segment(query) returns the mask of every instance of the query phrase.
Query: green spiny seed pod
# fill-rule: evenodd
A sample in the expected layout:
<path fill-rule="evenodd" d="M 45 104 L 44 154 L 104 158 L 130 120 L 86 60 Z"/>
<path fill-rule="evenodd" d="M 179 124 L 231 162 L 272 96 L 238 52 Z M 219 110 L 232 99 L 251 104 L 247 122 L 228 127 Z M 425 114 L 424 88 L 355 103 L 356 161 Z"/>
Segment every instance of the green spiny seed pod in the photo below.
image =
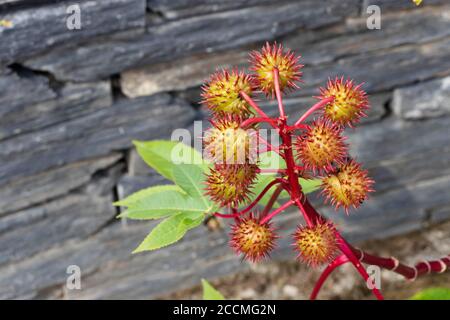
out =
<path fill-rule="evenodd" d="M 254 164 L 236 164 L 234 165 L 215 165 L 215 167 L 210 169 L 210 171 L 206 179 L 206 194 L 215 202 L 223 206 L 230 206 L 235 207 L 244 202 L 248 201 L 249 197 L 251 194 L 251 188 L 257 176 L 258 166 Z"/>
<path fill-rule="evenodd" d="M 331 202 L 336 208 L 343 207 L 348 215 L 348 209 L 352 206 L 355 208 L 359 207 L 366 199 L 369 193 L 374 191 L 372 188 L 374 181 L 368 177 L 367 171 L 362 169 L 360 164 L 352 160 L 348 160 L 348 161 L 335 170 L 334 172 L 323 178 L 322 183 L 323 193 L 326 197 L 326 201 Z"/>
<path fill-rule="evenodd" d="M 240 127 L 241 122 L 241 118 L 230 116 L 212 121 L 213 127 L 206 131 L 204 136 L 205 154 L 206 158 L 215 163 L 224 164 L 238 164 L 255 163 L 257 158 L 257 140 L 256 131 L 252 128 L 244 129 Z"/>
<path fill-rule="evenodd" d="M 299 226 L 293 236 L 295 240 L 293 245 L 298 254 L 298 258 L 312 267 L 316 267 L 330 262 L 335 256 L 338 250 L 338 244 L 336 236 L 336 230 L 334 226 L 331 222 L 320 222 L 313 226 Z"/>
<path fill-rule="evenodd" d="M 289 88 L 297 88 L 296 82 L 300 80 L 301 74 L 300 70 L 303 66 L 298 63 L 299 57 L 296 57 L 290 50 L 284 51 L 282 45 L 272 44 L 267 43 L 260 52 L 256 51 L 251 53 L 251 70 L 255 72 L 255 78 L 260 89 L 268 96 L 274 96 L 275 92 L 275 81 L 273 72 L 276 68 L 279 73 L 279 80 L 280 90 L 284 91 Z"/>
<path fill-rule="evenodd" d="M 270 223 L 260 224 L 259 220 L 251 216 L 250 217 L 241 219 L 232 226 L 230 245 L 238 254 L 243 254 L 244 258 L 254 262 L 258 262 L 269 254 L 275 246 L 275 241 L 277 237 Z"/>
<path fill-rule="evenodd" d="M 359 121 L 361 117 L 366 116 L 365 112 L 369 107 L 367 95 L 364 90 L 361 89 L 362 84 L 357 85 L 351 80 L 344 81 L 343 77 L 333 80 L 329 79 L 326 88 L 320 88 L 321 96 L 318 98 L 322 99 L 334 97 L 334 101 L 325 106 L 324 111 L 324 116 L 334 122 L 342 126 L 347 125 L 351 127 Z"/>
<path fill-rule="evenodd" d="M 340 163 L 344 162 L 347 154 L 347 146 L 344 141 L 341 127 L 327 120 L 319 120 L 312 123 L 302 135 L 298 137 L 295 146 L 297 150 L 297 156 L 306 168 L 314 170 L 326 170 L 333 162 Z"/>
<path fill-rule="evenodd" d="M 231 72 L 223 70 L 213 74 L 210 79 L 202 88 L 203 103 L 213 112 L 215 117 L 220 117 L 224 115 L 233 115 L 245 118 L 249 117 L 252 113 L 248 102 L 242 97 L 241 92 L 251 96 L 254 90 L 254 82 L 251 76 L 233 69 Z"/>

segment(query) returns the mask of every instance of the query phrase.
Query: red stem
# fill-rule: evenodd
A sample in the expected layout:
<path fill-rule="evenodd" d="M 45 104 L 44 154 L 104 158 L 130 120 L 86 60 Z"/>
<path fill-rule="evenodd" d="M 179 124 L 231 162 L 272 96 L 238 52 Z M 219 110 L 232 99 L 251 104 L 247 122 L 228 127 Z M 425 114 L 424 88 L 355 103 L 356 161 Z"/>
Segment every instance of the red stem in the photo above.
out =
<path fill-rule="evenodd" d="M 286 209 L 290 206 L 294 204 L 295 202 L 294 200 L 290 200 L 278 208 L 268 215 L 263 218 L 260 223 L 263 224 L 264 224 L 272 219 L 272 218 Z"/>
<path fill-rule="evenodd" d="M 295 124 L 297 125 L 289 126 L 288 125 L 287 130 L 290 131 L 300 130 L 304 130 L 308 128 L 309 128 L 309 126 L 305 124 Z"/>
<path fill-rule="evenodd" d="M 277 148 L 270 143 L 259 135 L 259 132 L 257 136 L 259 140 L 259 141 L 266 145 L 267 146 L 267 150 L 265 151 L 273 151 L 280 155 L 279 148 Z"/>
<path fill-rule="evenodd" d="M 286 162 L 286 172 L 288 176 L 290 191 L 291 198 L 301 211 L 306 222 L 310 225 L 312 224 L 311 220 L 309 216 L 305 210 L 304 211 L 300 200 L 305 197 L 302 192 L 301 187 L 298 180 L 298 175 L 296 171 L 297 166 L 294 159 L 292 148 L 292 134 L 287 129 L 287 123 L 286 118 L 284 115 L 284 109 L 281 98 L 281 95 L 278 78 L 278 70 L 274 68 L 274 80 L 275 90 L 277 97 L 279 105 L 280 111 L 280 117 L 278 122 L 280 135 L 282 142 L 282 148 L 284 151 L 283 156 Z"/>
<path fill-rule="evenodd" d="M 248 96 L 245 92 L 241 91 L 240 94 L 261 117 L 265 118 L 269 118 L 267 114 L 262 111 L 262 110 L 256 103 L 253 99 Z"/>
<path fill-rule="evenodd" d="M 259 137 L 263 143 L 267 145 L 268 149 L 278 153 L 286 160 L 286 169 L 282 171 L 278 170 L 276 172 L 285 173 L 288 180 L 278 178 L 267 185 L 264 189 L 248 207 L 240 212 L 233 210 L 233 214 L 227 214 L 215 213 L 218 217 L 233 218 L 238 219 L 239 216 L 248 212 L 257 204 L 273 185 L 280 183 L 272 195 L 263 212 L 261 223 L 264 224 L 293 204 L 299 208 L 307 224 L 313 226 L 320 221 L 326 221 L 309 202 L 303 193 L 298 178 L 302 167 L 296 165 L 292 149 L 292 131 L 307 129 L 307 125 L 303 123 L 311 114 L 333 101 L 334 97 L 324 99 L 315 104 L 298 119 L 294 126 L 288 126 L 281 95 L 279 73 L 278 69 L 273 69 L 275 92 L 281 117 L 276 120 L 269 118 L 251 98 L 244 91 L 239 94 L 252 106 L 261 117 L 250 118 L 242 123 L 242 127 L 261 122 L 266 122 L 278 129 L 282 143 L 278 150 L 263 138 Z M 385 258 L 374 256 L 349 245 L 337 230 L 336 235 L 339 242 L 339 248 L 342 254 L 329 264 L 318 280 L 311 294 L 311 299 L 315 299 L 328 276 L 338 267 L 344 263 L 351 262 L 362 277 L 367 282 L 369 277 L 362 263 L 380 266 L 402 275 L 408 279 L 413 280 L 421 275 L 432 272 L 444 272 L 450 265 L 450 255 L 441 259 L 432 261 L 422 261 L 411 267 L 403 264 L 394 258 Z M 268 214 L 279 196 L 283 189 L 288 191 L 291 199 L 280 207 Z M 380 301 L 383 297 L 377 288 L 372 288 L 374 294 Z"/>
<path fill-rule="evenodd" d="M 277 200 L 281 192 L 283 191 L 284 187 L 281 183 L 276 189 L 269 200 L 264 209 L 262 212 L 261 216 L 266 216 L 269 211 L 270 211 Z"/>
<path fill-rule="evenodd" d="M 279 79 L 279 70 L 276 68 L 274 68 L 273 72 L 274 80 L 275 92 L 278 104 L 279 111 L 280 115 L 280 118 L 285 118 L 285 114 L 284 107 L 282 102 L 282 98 L 281 93 Z"/>
<path fill-rule="evenodd" d="M 297 121 L 294 126 L 300 125 L 301 123 L 313 113 L 317 110 L 323 107 L 329 103 L 333 101 L 334 101 L 334 97 L 328 97 L 330 98 L 326 98 L 320 101 L 314 105 L 301 116 Z"/>
<path fill-rule="evenodd" d="M 274 127 L 276 126 L 276 121 L 270 118 L 260 117 L 254 117 L 246 120 L 241 123 L 241 128 L 245 128 L 255 123 L 259 123 L 264 122 L 268 123 Z"/>
<path fill-rule="evenodd" d="M 311 227 L 315 224 L 312 222 L 312 218 L 310 217 L 310 213 L 306 210 L 304 206 L 300 200 L 298 200 L 297 203 L 297 205 L 302 213 L 305 220 L 308 226 Z"/>
<path fill-rule="evenodd" d="M 347 256 L 343 254 L 341 254 L 332 261 L 326 268 L 322 273 L 318 280 L 317 281 L 313 290 L 310 296 L 310 300 L 314 300 L 316 299 L 318 294 L 324 283 L 328 277 L 335 269 L 344 264 L 348 262 L 349 262 L 349 260 Z"/>
<path fill-rule="evenodd" d="M 239 217 L 239 214 L 235 213 L 237 214 L 224 214 L 217 212 L 216 212 L 212 214 L 218 217 L 229 219 L 230 218 L 235 218 Z"/>
<path fill-rule="evenodd" d="M 337 236 L 340 241 L 340 249 L 343 254 L 345 254 L 350 261 L 363 278 L 367 284 L 369 277 L 369 276 L 364 268 L 347 243 L 346 242 L 342 237 L 338 231 Z M 384 298 L 376 287 L 373 286 L 371 290 L 378 300 L 384 300 Z"/>
<path fill-rule="evenodd" d="M 283 179 L 277 178 L 269 183 L 262 191 L 247 208 L 237 214 L 241 215 L 244 214 L 250 211 L 262 198 L 269 190 L 271 187 L 278 183 L 283 183 L 284 181 Z"/>
<path fill-rule="evenodd" d="M 284 169 L 276 169 L 266 168 L 268 169 L 262 168 L 264 169 L 258 169 L 258 173 L 278 173 L 283 174 L 287 171 Z"/>
<path fill-rule="evenodd" d="M 419 276 L 433 272 L 436 273 L 441 273 L 447 270 L 450 266 L 450 255 L 437 260 L 423 261 L 419 262 L 413 266 L 408 266 L 400 262 L 394 257 L 386 258 L 376 256 L 355 248 L 349 245 L 349 246 L 355 255 L 360 261 L 371 265 L 375 265 L 392 271 L 403 276 L 409 280 L 415 280 Z"/>

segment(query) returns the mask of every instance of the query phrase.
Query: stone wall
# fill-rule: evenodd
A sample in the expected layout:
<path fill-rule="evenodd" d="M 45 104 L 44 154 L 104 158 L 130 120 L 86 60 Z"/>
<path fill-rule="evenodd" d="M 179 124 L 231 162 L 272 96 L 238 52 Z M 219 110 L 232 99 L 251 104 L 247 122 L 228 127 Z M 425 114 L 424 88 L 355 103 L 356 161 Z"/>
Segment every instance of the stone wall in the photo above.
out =
<path fill-rule="evenodd" d="M 329 207 L 320 208 L 336 220 L 351 240 L 358 241 L 396 235 L 450 218 L 450 8 L 447 0 L 425 0 L 425 5 L 416 8 L 409 0 L 328 0 L 278 1 L 156 0 L 60 1 L 0 0 L 0 132 L 0 298 L 149 298 L 197 284 L 201 277 L 214 278 L 249 268 L 227 248 L 226 228 L 212 231 L 205 227 L 194 230 L 181 242 L 162 251 L 135 255 L 129 254 L 149 231 L 153 223 L 118 221 L 111 202 L 145 186 L 163 182 L 138 159 L 131 145 L 131 139 L 169 138 L 172 129 L 191 126 L 193 120 L 202 118 L 203 112 L 198 104 L 200 83 L 217 67 L 246 66 L 248 49 L 258 48 L 267 40 L 276 40 L 302 54 L 305 66 L 302 90 L 289 96 L 286 104 L 293 117 L 302 112 L 329 76 L 346 75 L 364 83 L 371 97 L 372 110 L 357 132 L 349 131 L 353 154 L 368 167 L 377 182 L 377 193 L 354 215 L 333 214 Z M 66 292 L 66 267 L 73 264 L 80 266 L 82 271 L 82 290 Z M 367 30 L 365 8 L 371 4 L 380 5 L 382 10 L 382 30 Z M 75 2 L 80 5 L 82 29 L 67 30 L 67 7 Z M 277 221 L 286 236 L 292 232 L 298 216 L 294 211 Z M 286 237 L 274 255 L 275 259 L 293 259 Z M 263 106 L 268 113 L 276 112 L 272 102 Z"/>

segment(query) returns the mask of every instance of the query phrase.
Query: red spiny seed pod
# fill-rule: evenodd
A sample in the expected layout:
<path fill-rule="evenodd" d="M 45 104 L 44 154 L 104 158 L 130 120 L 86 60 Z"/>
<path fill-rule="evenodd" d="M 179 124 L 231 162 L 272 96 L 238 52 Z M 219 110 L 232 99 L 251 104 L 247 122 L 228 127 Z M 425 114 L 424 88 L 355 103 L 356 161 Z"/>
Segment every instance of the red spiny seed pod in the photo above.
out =
<path fill-rule="evenodd" d="M 344 81 L 343 77 L 333 80 L 329 79 L 326 88 L 320 88 L 321 96 L 318 98 L 322 99 L 334 97 L 334 101 L 326 105 L 324 109 L 324 116 L 342 126 L 347 125 L 351 127 L 358 122 L 360 118 L 366 116 L 365 112 L 369 107 L 367 95 L 364 90 L 361 89 L 362 84 L 355 85 L 353 81 L 348 79 Z"/>
<path fill-rule="evenodd" d="M 236 70 L 229 71 L 227 70 L 222 70 L 213 74 L 210 79 L 202 88 L 203 103 L 219 117 L 226 114 L 236 115 L 245 118 L 252 114 L 249 104 L 241 97 L 241 91 L 251 96 L 254 90 L 254 81 L 251 76 Z"/>
<path fill-rule="evenodd" d="M 239 254 L 243 254 L 245 259 L 247 259 L 253 262 L 257 262 L 269 255 L 270 251 L 272 251 L 275 246 L 275 240 L 279 237 L 277 237 L 271 223 L 260 224 L 259 220 L 251 216 L 250 217 L 239 219 L 231 228 L 230 239 L 230 246 Z"/>
<path fill-rule="evenodd" d="M 293 245 L 298 254 L 297 258 L 301 261 L 306 263 L 312 267 L 316 267 L 331 262 L 334 257 L 335 257 L 338 250 L 338 243 L 336 235 L 336 230 L 334 226 L 331 222 L 319 222 L 315 225 L 310 227 L 308 226 L 299 226 L 293 235 L 295 241 Z"/>
<path fill-rule="evenodd" d="M 258 166 L 254 164 L 235 164 L 233 165 L 215 165 L 210 171 L 206 178 L 206 193 L 210 198 L 213 201 L 221 205 L 222 207 L 230 205 L 234 207 L 238 206 L 241 203 L 248 201 L 251 194 L 251 188 L 257 176 Z"/>
<path fill-rule="evenodd" d="M 256 132 L 253 128 L 243 129 L 239 126 L 242 122 L 241 118 L 229 116 L 211 122 L 214 126 L 206 131 L 204 136 L 205 156 L 214 163 L 227 164 L 236 164 L 255 163 L 257 159 L 257 137 Z"/>
<path fill-rule="evenodd" d="M 314 171 L 317 169 L 320 170 L 327 170 L 333 162 L 340 163 L 344 163 L 347 153 L 347 146 L 345 142 L 345 139 L 342 135 L 342 128 L 330 121 L 321 119 L 312 123 L 302 135 L 298 137 L 295 146 L 297 150 L 297 158 L 302 162 L 305 167 Z"/>
<path fill-rule="evenodd" d="M 339 207 L 343 207 L 348 215 L 348 210 L 352 205 L 355 209 L 360 206 L 368 196 L 368 193 L 375 191 L 372 189 L 374 181 L 368 177 L 368 172 L 361 167 L 361 165 L 353 160 L 348 160 L 348 161 L 335 170 L 335 172 L 323 178 L 322 183 L 323 193 L 326 197 L 326 201 L 328 201 L 338 209 Z"/>
<path fill-rule="evenodd" d="M 256 73 L 255 77 L 260 89 L 267 95 L 274 96 L 275 92 L 274 77 L 273 72 L 276 67 L 279 72 L 279 76 L 280 90 L 283 91 L 288 88 L 296 88 L 298 87 L 295 82 L 300 80 L 301 74 L 300 69 L 304 66 L 298 63 L 300 57 L 296 57 L 290 50 L 284 51 L 282 45 L 272 44 L 266 43 L 261 52 L 255 51 L 251 53 L 251 70 Z"/>

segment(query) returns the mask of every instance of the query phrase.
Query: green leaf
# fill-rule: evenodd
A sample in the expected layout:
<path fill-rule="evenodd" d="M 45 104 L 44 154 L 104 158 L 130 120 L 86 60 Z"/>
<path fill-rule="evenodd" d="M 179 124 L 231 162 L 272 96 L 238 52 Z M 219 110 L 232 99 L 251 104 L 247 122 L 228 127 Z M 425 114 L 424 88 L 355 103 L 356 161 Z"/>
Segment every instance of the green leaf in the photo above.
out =
<path fill-rule="evenodd" d="M 140 220 L 145 219 L 156 219 L 180 213 L 191 214 L 203 214 L 209 212 L 212 208 L 212 204 L 208 206 L 202 198 L 194 198 L 173 190 L 167 190 L 167 191 L 154 194 L 149 197 L 143 198 L 129 206 L 126 212 L 119 217 L 126 216 L 127 218 Z"/>
<path fill-rule="evenodd" d="M 410 299 L 414 300 L 450 300 L 450 289 L 448 288 L 429 288 L 417 293 Z"/>
<path fill-rule="evenodd" d="M 180 142 L 164 140 L 155 140 L 153 141 L 135 141 L 133 142 L 137 149 L 137 152 L 146 163 L 160 174 L 166 178 L 173 181 L 173 168 L 182 163 L 193 164 L 203 168 L 208 165 L 203 160 L 201 155 L 198 151 Z"/>
<path fill-rule="evenodd" d="M 186 164 L 181 164 L 173 168 L 173 175 L 175 183 L 181 188 L 189 195 L 195 198 L 204 198 L 203 192 L 204 184 L 204 175 L 203 171 L 199 166 Z"/>
<path fill-rule="evenodd" d="M 225 300 L 224 296 L 218 291 L 210 284 L 204 279 L 202 279 L 203 295 L 203 300 Z"/>
<path fill-rule="evenodd" d="M 306 179 L 300 178 L 299 181 L 303 191 L 306 194 L 311 193 L 315 191 L 320 188 L 322 181 L 321 179 Z"/>
<path fill-rule="evenodd" d="M 178 214 L 165 219 L 159 223 L 147 236 L 143 241 L 132 253 L 138 253 L 138 252 L 155 250 L 172 244 L 180 240 L 185 235 L 187 231 L 201 224 L 204 218 L 204 214 L 193 214 L 189 215 L 185 214 Z"/>
<path fill-rule="evenodd" d="M 168 191 L 174 191 L 183 192 L 181 188 L 175 185 L 157 185 L 159 186 L 154 186 L 146 188 L 134 193 L 126 198 L 121 200 L 114 203 L 112 204 L 115 206 L 123 206 L 130 207 L 148 197 L 154 196 L 155 194 Z"/>

